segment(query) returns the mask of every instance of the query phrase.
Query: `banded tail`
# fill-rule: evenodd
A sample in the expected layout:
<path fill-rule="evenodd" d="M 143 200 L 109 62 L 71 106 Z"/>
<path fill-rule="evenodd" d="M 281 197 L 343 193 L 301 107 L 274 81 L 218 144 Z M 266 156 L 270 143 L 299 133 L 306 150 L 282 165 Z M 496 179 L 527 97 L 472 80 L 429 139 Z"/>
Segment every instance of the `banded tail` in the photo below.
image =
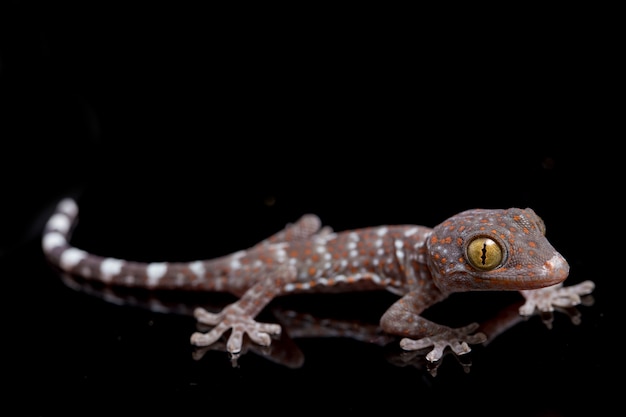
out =
<path fill-rule="evenodd" d="M 228 276 L 215 276 L 214 271 L 219 271 L 221 266 L 228 262 L 229 256 L 206 261 L 180 262 L 155 262 L 149 263 L 129 261 L 110 257 L 104 257 L 89 253 L 71 245 L 69 241 L 71 231 L 78 217 L 78 206 L 72 198 L 65 198 L 58 203 L 55 211 L 45 225 L 42 240 L 42 249 L 49 262 L 64 272 L 91 280 L 101 281 L 108 284 L 155 289 L 187 289 L 211 291 L 231 291 L 227 288 Z"/>

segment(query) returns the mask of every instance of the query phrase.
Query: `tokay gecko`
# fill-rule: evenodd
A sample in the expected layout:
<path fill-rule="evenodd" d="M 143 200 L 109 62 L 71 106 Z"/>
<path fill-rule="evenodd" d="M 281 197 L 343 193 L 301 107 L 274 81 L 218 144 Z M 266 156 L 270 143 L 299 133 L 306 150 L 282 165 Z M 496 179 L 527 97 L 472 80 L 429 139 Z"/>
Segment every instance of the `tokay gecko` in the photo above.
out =
<path fill-rule="evenodd" d="M 75 247 L 69 243 L 69 237 L 78 216 L 78 206 L 74 200 L 68 198 L 60 201 L 45 227 L 42 239 L 43 253 L 54 266 L 70 274 L 116 286 L 137 287 L 158 290 L 168 289 L 230 293 L 239 298 L 215 314 L 199 307 L 193 313 L 199 323 L 212 326 L 208 333 L 194 332 L 189 339 L 194 346 L 208 346 L 227 336 L 227 351 L 235 356 L 241 351 L 244 337 L 259 345 L 268 346 L 281 329 L 279 324 L 257 322 L 255 318 L 275 297 L 302 292 L 341 292 L 380 289 L 390 291 L 399 297 L 382 315 L 379 324 L 383 331 L 399 338 L 401 348 L 408 351 L 430 348 L 426 360 L 437 362 L 448 347 L 457 355 L 471 351 L 469 345 L 484 342 L 485 335 L 477 331 L 478 323 L 455 328 L 436 323 L 421 316 L 425 310 L 456 292 L 506 290 L 519 291 L 526 301 L 518 311 L 524 316 L 579 304 L 580 296 L 593 292 L 594 282 L 588 281 L 567 287 L 562 284 L 569 274 L 569 264 L 546 239 L 544 221 L 531 209 L 471 209 L 453 216 L 433 228 L 417 225 L 391 225 L 334 232 L 330 227 L 322 227 L 320 219 L 314 215 L 306 215 L 251 248 L 213 259 L 188 262 L 139 262 L 99 256 Z"/>

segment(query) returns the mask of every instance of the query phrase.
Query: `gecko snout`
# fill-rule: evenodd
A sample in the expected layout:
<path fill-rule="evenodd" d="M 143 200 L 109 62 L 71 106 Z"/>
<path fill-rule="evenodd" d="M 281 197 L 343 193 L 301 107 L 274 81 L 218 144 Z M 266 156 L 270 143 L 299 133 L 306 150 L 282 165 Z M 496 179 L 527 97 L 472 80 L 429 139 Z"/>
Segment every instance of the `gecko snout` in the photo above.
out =
<path fill-rule="evenodd" d="M 567 277 L 569 273 L 569 265 L 565 258 L 559 254 L 555 254 L 555 255 L 545 262 L 544 266 L 547 272 L 547 275 L 553 279 L 555 284 L 564 281 Z"/>

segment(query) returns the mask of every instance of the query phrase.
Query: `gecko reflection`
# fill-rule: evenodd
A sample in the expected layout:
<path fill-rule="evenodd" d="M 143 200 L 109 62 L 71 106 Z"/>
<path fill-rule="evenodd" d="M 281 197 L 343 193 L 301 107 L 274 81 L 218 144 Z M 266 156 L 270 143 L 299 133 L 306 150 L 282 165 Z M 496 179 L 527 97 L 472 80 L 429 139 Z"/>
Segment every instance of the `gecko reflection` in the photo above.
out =
<path fill-rule="evenodd" d="M 427 346 L 422 349 L 407 351 L 400 349 L 397 344 L 398 337 L 385 333 L 378 324 L 360 321 L 319 317 L 309 313 L 281 307 L 277 302 L 269 312 L 283 328 L 283 333 L 273 337 L 270 346 L 260 346 L 247 338 L 242 341 L 242 350 L 236 354 L 229 353 L 227 347 L 228 334 L 223 336 L 218 342 L 206 347 L 195 347 L 192 353 L 193 360 L 205 360 L 207 356 L 217 352 L 224 354 L 229 358 L 233 367 L 238 367 L 243 356 L 250 354 L 256 355 L 284 367 L 295 369 L 302 367 L 305 361 L 304 354 L 297 344 L 297 339 L 318 338 L 344 338 L 378 346 L 388 363 L 401 367 L 413 367 L 421 371 L 426 371 L 432 376 L 436 376 L 438 369 L 446 357 L 453 357 L 466 373 L 471 369 L 471 356 L 463 352 L 458 354 L 448 347 L 442 351 L 442 358 L 435 362 L 425 359 L 431 349 Z M 75 290 L 117 305 L 146 309 L 157 313 L 174 314 L 193 317 L 193 303 L 186 302 L 187 294 L 182 294 L 178 297 L 173 297 L 169 293 L 167 299 L 155 293 L 100 285 L 63 273 L 62 278 L 65 285 Z M 555 313 L 566 315 L 573 325 L 581 324 L 581 312 L 575 306 L 563 307 L 555 306 L 553 312 L 542 312 L 538 309 L 528 315 L 520 315 L 519 310 L 524 305 L 524 301 L 518 301 L 502 309 L 493 316 L 481 322 L 470 325 L 470 330 L 477 331 L 485 335 L 485 339 L 480 345 L 485 348 L 499 335 L 510 329 L 519 323 L 538 316 L 546 327 L 552 328 Z M 567 288 L 576 290 L 576 294 L 585 294 L 577 300 L 579 305 L 590 306 L 595 302 L 590 293 L 593 289 L 588 280 L 584 282 Z M 218 310 L 230 300 L 227 295 L 223 298 L 216 293 L 214 309 Z M 206 331 L 211 327 L 197 323 L 198 331 Z"/>

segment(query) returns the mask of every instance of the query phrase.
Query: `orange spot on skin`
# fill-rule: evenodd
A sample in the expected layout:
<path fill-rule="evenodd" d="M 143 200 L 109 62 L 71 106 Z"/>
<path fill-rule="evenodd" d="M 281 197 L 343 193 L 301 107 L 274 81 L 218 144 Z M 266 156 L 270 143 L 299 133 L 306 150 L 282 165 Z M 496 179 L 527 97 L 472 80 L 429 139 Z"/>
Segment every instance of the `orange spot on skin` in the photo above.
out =
<path fill-rule="evenodd" d="M 320 258 L 319 256 L 320 255 L 316 253 L 311 256 L 311 260 L 314 262 L 318 262 Z"/>
<path fill-rule="evenodd" d="M 510 227 L 509 230 L 514 233 L 518 230 L 514 227 Z"/>
<path fill-rule="evenodd" d="M 530 256 L 535 256 L 536 252 L 533 250 L 529 250 L 528 253 Z"/>
<path fill-rule="evenodd" d="M 465 230 L 465 226 L 460 226 L 458 229 L 458 231 L 462 231 Z"/>
<path fill-rule="evenodd" d="M 442 258 L 440 262 L 443 264 L 446 264 L 447 262 L 447 258 Z"/>
<path fill-rule="evenodd" d="M 527 228 L 523 228 L 523 231 L 525 234 L 529 234 L 529 229 Z"/>
<path fill-rule="evenodd" d="M 335 280 L 331 278 L 332 279 L 328 279 L 327 281 L 327 285 L 331 286 L 335 284 Z"/>
<path fill-rule="evenodd" d="M 441 241 L 446 244 L 450 244 L 452 242 L 452 238 L 451 237 L 447 237 L 443 240 Z"/>
<path fill-rule="evenodd" d="M 459 238 L 456 239 L 456 242 L 458 246 L 462 246 L 463 242 L 463 239 L 459 237 Z"/>
<path fill-rule="evenodd" d="M 308 271 L 308 273 L 310 276 L 314 276 L 316 272 L 317 271 L 315 267 L 310 267 Z"/>
<path fill-rule="evenodd" d="M 293 258 L 297 258 L 299 254 L 299 252 L 295 250 L 292 250 L 289 255 L 289 256 Z"/>
<path fill-rule="evenodd" d="M 458 262 L 462 264 L 464 264 L 465 260 L 463 257 L 459 257 L 461 258 L 458 258 Z"/>
<path fill-rule="evenodd" d="M 497 231 L 494 229 L 492 229 L 491 232 L 493 234 L 497 234 Z"/>
<path fill-rule="evenodd" d="M 433 244 L 438 242 L 438 240 L 437 236 L 433 235 L 432 235 L 431 239 L 431 243 L 433 243 Z"/>
<path fill-rule="evenodd" d="M 537 246 L 535 242 L 531 241 L 527 244 L 531 247 L 536 248 L 536 246 Z"/>
<path fill-rule="evenodd" d="M 520 270 L 522 269 L 522 265 L 519 265 L 519 264 L 515 266 L 515 269 Z"/>
<path fill-rule="evenodd" d="M 351 276 L 347 278 L 347 282 L 349 283 L 353 283 L 357 280 L 353 277 Z"/>
<path fill-rule="evenodd" d="M 317 285 L 317 281 L 312 281 L 314 280 L 310 281 L 309 280 L 309 284 L 308 282 L 310 288 L 315 287 Z"/>
<path fill-rule="evenodd" d="M 514 221 L 519 222 L 521 219 L 522 218 L 518 215 L 516 215 L 513 217 Z"/>

